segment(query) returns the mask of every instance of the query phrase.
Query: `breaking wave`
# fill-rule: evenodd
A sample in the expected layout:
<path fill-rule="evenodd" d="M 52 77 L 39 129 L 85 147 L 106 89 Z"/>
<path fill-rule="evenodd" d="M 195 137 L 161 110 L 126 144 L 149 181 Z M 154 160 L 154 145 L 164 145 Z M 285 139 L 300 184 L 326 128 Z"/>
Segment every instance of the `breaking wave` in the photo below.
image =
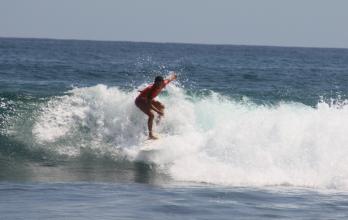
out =
<path fill-rule="evenodd" d="M 45 150 L 59 156 L 71 158 L 77 157 L 86 149 L 97 157 L 108 157 L 118 160 L 136 161 L 140 160 L 157 164 L 174 180 L 240 186 L 288 185 L 330 188 L 348 188 L 348 165 L 346 161 L 348 154 L 348 106 L 345 101 L 334 103 L 319 102 L 315 108 L 300 103 L 285 102 L 274 105 L 258 105 L 247 100 L 236 101 L 213 92 L 203 96 L 188 95 L 182 87 L 175 85 L 168 86 L 166 93 L 158 98 L 166 105 L 165 117 L 154 129 L 161 137 L 159 141 L 147 142 L 147 117 L 135 107 L 134 100 L 138 90 L 125 91 L 115 87 L 108 87 L 103 84 L 91 87 L 74 88 L 65 95 L 51 98 L 47 101 L 38 104 L 38 109 L 32 113 L 25 132 L 19 131 L 11 136 L 22 136 L 22 142 L 30 143 L 31 150 Z M 144 157 L 143 148 L 150 145 L 158 150 Z"/>

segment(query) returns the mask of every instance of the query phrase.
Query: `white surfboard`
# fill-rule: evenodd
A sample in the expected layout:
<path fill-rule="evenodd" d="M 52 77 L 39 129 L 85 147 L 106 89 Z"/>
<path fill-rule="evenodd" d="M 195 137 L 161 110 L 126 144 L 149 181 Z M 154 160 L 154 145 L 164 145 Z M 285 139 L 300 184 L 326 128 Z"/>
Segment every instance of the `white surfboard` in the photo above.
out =
<path fill-rule="evenodd" d="M 143 146 L 140 147 L 137 157 L 137 160 L 147 162 L 155 162 L 158 157 L 159 157 L 161 153 L 164 149 L 162 146 L 162 141 L 159 139 L 155 140 L 146 140 L 143 145 Z"/>

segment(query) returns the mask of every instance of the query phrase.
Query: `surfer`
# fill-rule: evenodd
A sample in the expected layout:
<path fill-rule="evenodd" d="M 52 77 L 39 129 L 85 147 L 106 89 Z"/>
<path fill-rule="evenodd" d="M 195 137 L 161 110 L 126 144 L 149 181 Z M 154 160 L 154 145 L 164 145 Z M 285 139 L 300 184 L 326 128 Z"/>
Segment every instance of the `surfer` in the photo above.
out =
<path fill-rule="evenodd" d="M 135 105 L 148 116 L 148 121 L 149 139 L 159 139 L 153 133 L 152 128 L 154 116 L 154 111 L 155 113 L 156 111 L 159 116 L 159 120 L 163 115 L 164 117 L 164 110 L 165 106 L 160 102 L 154 99 L 161 91 L 166 85 L 177 78 L 176 74 L 174 72 L 168 79 L 164 79 L 162 76 L 157 76 L 153 84 L 151 84 L 143 90 L 139 91 L 140 93 L 135 100 Z"/>

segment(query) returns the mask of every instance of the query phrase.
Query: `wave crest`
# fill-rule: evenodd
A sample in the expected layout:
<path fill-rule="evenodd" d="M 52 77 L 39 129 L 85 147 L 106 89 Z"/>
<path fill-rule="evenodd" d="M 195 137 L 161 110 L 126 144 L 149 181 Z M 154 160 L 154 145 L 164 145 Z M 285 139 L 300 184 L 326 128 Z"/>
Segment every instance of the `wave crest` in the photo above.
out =
<path fill-rule="evenodd" d="M 166 116 L 160 125 L 154 128 L 161 136 L 161 152 L 149 160 L 165 167 L 170 176 L 176 180 L 245 186 L 275 185 L 286 184 L 299 186 L 348 188 L 348 165 L 346 165 L 348 136 L 346 134 L 348 123 L 348 106 L 343 103 L 337 104 L 321 102 L 315 108 L 298 103 L 281 103 L 271 106 L 253 104 L 247 101 L 237 102 L 215 93 L 201 98 L 186 95 L 185 90 L 175 85 L 170 85 L 167 90 L 169 94 L 159 97 L 166 106 Z M 134 100 L 138 91 L 125 92 L 115 87 L 107 87 L 103 84 L 92 87 L 72 89 L 67 95 L 55 98 L 48 102 L 37 119 L 32 131 L 37 143 L 53 149 L 60 154 L 72 156 L 79 155 L 81 149 L 88 148 L 97 154 L 105 154 L 119 156 L 121 154 L 131 160 L 137 159 L 146 138 L 146 117 L 135 107 Z"/>

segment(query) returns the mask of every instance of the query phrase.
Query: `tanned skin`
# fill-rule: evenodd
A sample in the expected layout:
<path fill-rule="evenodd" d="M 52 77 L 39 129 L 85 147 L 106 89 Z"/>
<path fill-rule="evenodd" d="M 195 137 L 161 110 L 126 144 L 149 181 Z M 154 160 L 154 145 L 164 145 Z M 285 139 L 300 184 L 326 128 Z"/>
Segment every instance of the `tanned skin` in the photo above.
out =
<path fill-rule="evenodd" d="M 148 123 L 149 139 L 158 139 L 158 137 L 153 134 L 153 122 L 156 112 L 159 116 L 158 121 L 159 122 L 161 118 L 162 117 L 164 116 L 164 112 L 165 106 L 160 102 L 153 99 L 152 96 L 151 92 L 149 92 L 146 98 L 146 102 L 144 103 L 137 104 L 137 105 L 144 113 L 148 115 Z M 160 80 L 162 81 L 155 81 L 155 82 L 152 87 L 152 90 L 156 90 L 164 87 L 165 85 L 165 80 Z M 166 79 L 167 81 L 166 85 L 167 84 L 177 78 L 176 74 L 174 73 Z"/>

